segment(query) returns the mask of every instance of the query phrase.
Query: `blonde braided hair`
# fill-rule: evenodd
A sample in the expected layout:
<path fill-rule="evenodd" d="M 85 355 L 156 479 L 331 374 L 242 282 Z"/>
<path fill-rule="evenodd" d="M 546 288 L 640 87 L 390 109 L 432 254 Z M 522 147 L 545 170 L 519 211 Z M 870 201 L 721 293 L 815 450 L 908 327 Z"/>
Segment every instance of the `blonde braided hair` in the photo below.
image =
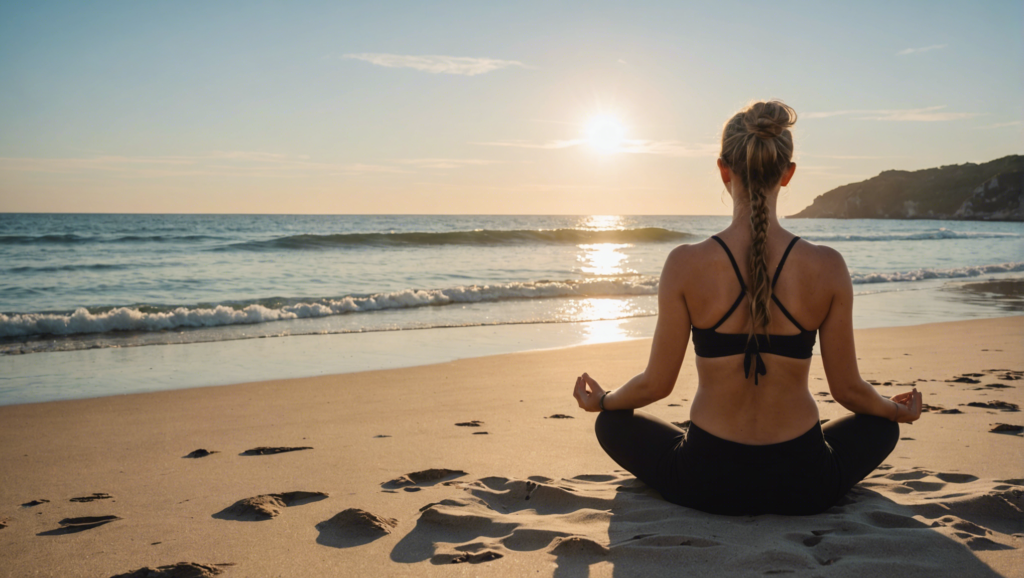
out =
<path fill-rule="evenodd" d="M 798 117 L 792 108 L 777 100 L 750 104 L 731 118 L 723 127 L 721 159 L 740 178 L 749 195 L 751 213 L 752 243 L 748 264 L 750 281 L 751 336 L 759 330 L 767 334 L 767 327 L 771 323 L 770 302 L 772 289 L 768 271 L 767 239 L 769 226 L 768 192 L 778 184 L 791 162 L 794 148 L 791 128 Z"/>

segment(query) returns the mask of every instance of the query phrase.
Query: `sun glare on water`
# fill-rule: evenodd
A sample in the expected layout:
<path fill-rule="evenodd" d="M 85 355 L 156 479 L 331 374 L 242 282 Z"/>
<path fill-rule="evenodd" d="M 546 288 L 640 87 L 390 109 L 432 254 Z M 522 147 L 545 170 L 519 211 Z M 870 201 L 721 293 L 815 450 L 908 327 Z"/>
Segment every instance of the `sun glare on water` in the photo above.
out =
<path fill-rule="evenodd" d="M 607 115 L 602 115 L 592 118 L 587 124 L 585 130 L 586 140 L 591 147 L 602 154 L 610 154 L 619 152 L 624 141 L 626 131 L 625 127 L 617 118 Z"/>

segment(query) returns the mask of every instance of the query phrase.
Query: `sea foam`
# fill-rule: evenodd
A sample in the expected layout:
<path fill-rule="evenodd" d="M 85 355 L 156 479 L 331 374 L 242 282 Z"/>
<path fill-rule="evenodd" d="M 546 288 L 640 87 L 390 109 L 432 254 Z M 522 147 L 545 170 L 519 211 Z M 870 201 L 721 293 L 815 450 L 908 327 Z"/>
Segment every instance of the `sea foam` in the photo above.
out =
<path fill-rule="evenodd" d="M 351 313 L 468 303 L 541 298 L 650 295 L 657 293 L 658 281 L 656 277 L 636 277 L 632 278 L 550 281 L 464 286 L 443 289 L 423 290 L 414 289 L 363 296 L 352 296 L 287 304 L 273 308 L 255 303 L 240 307 L 221 305 L 209 308 L 179 307 L 143 312 L 133 306 L 93 312 L 81 307 L 69 314 L 51 313 L 0 314 L 0 337 L 24 337 L 48 335 L 68 335 L 117 331 L 152 331 L 248 324 L 336 315 Z"/>
<path fill-rule="evenodd" d="M 61 336 L 126 331 L 149 332 L 153 331 L 251 324 L 365 312 L 484 302 L 577 297 L 605 297 L 655 295 L 658 290 L 658 278 L 652 275 L 578 280 L 518 282 L 489 285 L 472 285 L 438 289 L 407 289 L 401 291 L 297 301 L 277 300 L 273 302 L 220 304 L 212 307 L 179 306 L 175 307 L 145 306 L 145 312 L 136 307 L 120 307 L 91 311 L 83 307 L 69 313 L 26 313 L 0 314 L 0 338 L 19 338 L 49 335 Z M 982 275 L 1024 271 L 1024 262 L 1005 263 L 945 269 L 934 268 L 895 272 L 852 273 L 851 278 L 854 284 L 910 282 L 934 279 L 953 279 L 977 277 Z"/>

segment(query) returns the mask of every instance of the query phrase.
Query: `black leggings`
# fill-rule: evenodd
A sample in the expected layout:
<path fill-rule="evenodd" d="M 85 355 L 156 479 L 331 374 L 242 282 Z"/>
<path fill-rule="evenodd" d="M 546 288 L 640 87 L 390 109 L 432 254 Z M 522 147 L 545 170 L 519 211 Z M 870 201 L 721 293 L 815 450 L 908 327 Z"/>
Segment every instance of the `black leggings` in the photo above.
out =
<path fill-rule="evenodd" d="M 874 416 L 852 414 L 829 422 L 823 428 L 819 423 L 795 439 L 780 443 L 760 446 L 742 444 L 721 439 L 692 424 L 685 430 L 643 412 L 620 410 L 602 412 L 596 419 L 596 433 L 601 446 L 616 462 L 671 502 L 710 513 L 729 515 L 755 515 L 764 514 L 809 515 L 825 511 L 876 468 L 894 450 L 899 434 L 899 424 Z"/>

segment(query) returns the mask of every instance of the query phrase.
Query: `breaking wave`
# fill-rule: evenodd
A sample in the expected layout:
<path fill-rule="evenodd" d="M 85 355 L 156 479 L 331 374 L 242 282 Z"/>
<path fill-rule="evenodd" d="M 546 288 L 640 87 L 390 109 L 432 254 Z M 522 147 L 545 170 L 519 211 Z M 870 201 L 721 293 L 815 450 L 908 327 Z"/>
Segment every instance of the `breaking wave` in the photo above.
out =
<path fill-rule="evenodd" d="M 217 250 L 234 249 L 258 251 L 263 250 L 287 250 L 371 247 L 466 245 L 486 246 L 536 244 L 575 244 L 618 243 L 622 244 L 641 243 L 677 242 L 695 237 L 693 234 L 654 227 L 613 230 L 597 230 L 568 228 L 544 230 L 483 230 L 440 232 L 352 233 L 324 235 L 305 234 L 282 237 L 269 240 L 236 243 Z"/>
<path fill-rule="evenodd" d="M 818 235 L 810 234 L 801 237 L 812 242 L 820 242 L 824 243 L 854 241 L 911 241 L 934 240 L 945 240 L 1011 238 L 1019 238 L 1023 236 L 1017 233 L 999 232 L 962 232 L 954 231 L 944 228 L 930 231 L 922 231 L 910 233 L 889 233 L 849 235 L 835 234 Z"/>
<path fill-rule="evenodd" d="M 543 298 L 651 295 L 657 292 L 657 277 L 636 278 L 522 282 L 480 286 L 474 285 L 432 290 L 407 290 L 363 296 L 347 296 L 335 299 L 318 299 L 295 302 L 279 299 L 247 304 L 221 304 L 214 307 L 121 307 L 91 312 L 83 307 L 69 314 L 53 313 L 0 314 L 0 337 L 27 337 L 47 335 L 66 335 L 128 331 L 140 332 L 262 323 L 266 322 L 321 317 L 351 313 L 471 303 Z"/>

